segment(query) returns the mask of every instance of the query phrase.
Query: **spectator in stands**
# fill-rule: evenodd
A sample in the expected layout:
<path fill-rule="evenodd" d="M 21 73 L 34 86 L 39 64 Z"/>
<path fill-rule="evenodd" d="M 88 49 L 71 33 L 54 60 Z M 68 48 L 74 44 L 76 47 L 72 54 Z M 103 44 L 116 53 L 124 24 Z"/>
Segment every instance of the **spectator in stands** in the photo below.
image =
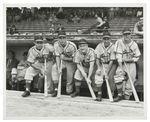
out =
<path fill-rule="evenodd" d="M 55 31 L 54 24 L 51 24 L 49 30 L 49 31 L 52 35 Z"/>
<path fill-rule="evenodd" d="M 9 29 L 9 34 L 13 35 L 14 34 L 18 33 L 17 29 L 15 25 L 12 25 Z"/>
<path fill-rule="evenodd" d="M 101 26 L 103 22 L 102 18 L 100 17 L 96 14 L 95 16 L 97 24 L 98 24 L 97 27 Z"/>
<path fill-rule="evenodd" d="M 143 16 L 143 12 L 142 9 L 139 9 L 137 12 L 137 17 L 139 17 Z"/>
<path fill-rule="evenodd" d="M 32 17 L 32 13 L 30 8 L 28 8 L 26 12 L 27 20 L 27 22 L 30 22 Z"/>
<path fill-rule="evenodd" d="M 16 58 L 15 56 L 15 52 L 10 50 L 9 52 L 8 50 L 8 58 L 6 60 L 6 89 L 10 90 L 10 88 L 11 90 L 13 86 L 11 77 L 11 73 L 13 68 L 17 68 L 17 66 L 19 62 Z"/>
<path fill-rule="evenodd" d="M 99 29 L 98 32 L 101 33 L 105 31 L 108 31 L 109 27 L 110 29 L 109 23 L 107 19 L 107 17 L 104 17 L 103 21 L 101 26 L 97 28 Z"/>
<path fill-rule="evenodd" d="M 134 32 L 135 34 L 141 36 L 139 37 L 143 37 L 143 16 L 142 18 L 141 16 L 140 21 L 137 22 L 134 27 Z"/>
<path fill-rule="evenodd" d="M 67 22 L 68 24 L 73 22 L 72 18 L 73 20 L 73 15 L 71 14 L 67 16 Z"/>
<path fill-rule="evenodd" d="M 72 20 L 74 23 L 75 24 L 80 23 L 81 20 L 76 14 L 74 18 L 72 18 Z"/>
<path fill-rule="evenodd" d="M 65 32 L 65 28 L 63 27 L 61 23 L 60 24 L 59 22 L 58 27 L 55 32 L 58 33 L 62 31 L 63 32 Z"/>
<path fill-rule="evenodd" d="M 109 27 L 110 29 L 109 23 L 106 16 L 105 18 L 104 16 L 104 18 L 98 26 L 97 24 L 97 29 L 99 29 L 95 32 L 101 33 L 108 30 Z"/>

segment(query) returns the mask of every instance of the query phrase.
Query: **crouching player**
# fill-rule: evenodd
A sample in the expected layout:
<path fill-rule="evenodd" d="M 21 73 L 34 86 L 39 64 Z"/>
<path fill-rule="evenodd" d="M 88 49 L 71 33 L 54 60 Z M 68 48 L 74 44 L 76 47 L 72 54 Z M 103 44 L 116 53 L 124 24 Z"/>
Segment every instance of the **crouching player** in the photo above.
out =
<path fill-rule="evenodd" d="M 131 30 L 129 28 L 125 28 L 123 31 L 123 38 L 120 39 L 116 41 L 115 47 L 116 55 L 117 60 L 119 65 L 117 69 L 116 74 L 114 77 L 116 85 L 118 92 L 118 96 L 113 100 L 116 102 L 122 100 L 123 98 L 129 100 L 131 95 L 132 95 L 132 90 L 129 79 L 125 76 L 127 76 L 127 70 L 124 64 L 124 62 L 126 63 L 129 73 L 133 83 L 134 84 L 136 80 L 136 62 L 138 61 L 139 57 L 141 54 L 138 47 L 137 43 L 131 39 Z M 124 81 L 124 85 L 123 83 Z"/>
<path fill-rule="evenodd" d="M 109 32 L 105 32 L 104 34 L 103 32 L 103 38 L 102 43 L 99 43 L 95 50 L 96 55 L 96 59 L 97 69 L 95 76 L 95 83 L 97 87 L 98 93 L 97 97 L 97 101 L 101 101 L 102 99 L 102 89 L 101 91 L 102 87 L 103 81 L 108 78 L 109 84 L 113 84 L 113 83 L 112 79 L 109 78 L 112 73 L 110 75 L 111 68 L 112 70 L 113 61 L 115 60 L 114 45 L 114 44 L 110 42 L 110 34 Z"/>
<path fill-rule="evenodd" d="M 75 92 L 70 96 L 73 97 L 79 96 L 80 91 L 80 87 L 83 80 L 85 80 L 89 83 L 93 82 L 92 81 L 91 78 L 92 80 L 92 76 L 94 76 L 93 73 L 95 61 L 95 53 L 93 49 L 88 47 L 88 44 L 86 40 L 84 39 L 80 39 L 79 42 L 79 48 L 75 54 L 74 59 L 74 61 L 77 65 L 77 69 L 74 76 L 75 82 Z"/>
<path fill-rule="evenodd" d="M 40 73 L 40 74 L 45 75 L 52 75 L 50 74 L 46 74 L 47 70 L 46 72 L 44 69 L 44 60 L 46 57 L 47 61 L 47 69 L 48 71 L 48 67 L 51 67 L 52 63 L 51 57 L 48 57 L 50 53 L 53 53 L 54 51 L 54 49 L 52 45 L 48 44 L 44 44 L 44 42 L 43 37 L 39 36 L 37 37 L 35 37 L 35 46 L 34 46 L 29 50 L 28 55 L 27 61 L 28 61 L 30 66 L 27 69 L 25 75 L 26 85 L 26 89 L 22 95 L 22 97 L 26 97 L 30 95 L 30 89 L 31 83 L 33 79 L 34 76 Z M 48 81 L 51 79 L 47 79 Z"/>

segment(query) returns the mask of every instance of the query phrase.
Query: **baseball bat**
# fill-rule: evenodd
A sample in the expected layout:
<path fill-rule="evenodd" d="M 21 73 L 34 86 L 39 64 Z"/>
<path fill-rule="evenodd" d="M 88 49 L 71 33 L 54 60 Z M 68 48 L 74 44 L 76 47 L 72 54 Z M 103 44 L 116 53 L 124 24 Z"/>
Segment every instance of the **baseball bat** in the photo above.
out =
<path fill-rule="evenodd" d="M 44 79 L 45 77 L 44 88 L 44 96 L 47 97 L 48 96 L 47 85 L 47 75 L 45 73 Z M 46 66 L 47 68 L 46 64 L 47 66 L 46 62 L 47 64 L 46 59 L 45 57 L 44 63 L 44 67 L 46 72 Z"/>
<path fill-rule="evenodd" d="M 60 98 L 61 94 L 61 84 L 62 72 L 62 59 L 60 62 L 60 67 L 61 73 L 59 75 L 59 80 L 58 87 L 57 98 Z"/>
<path fill-rule="evenodd" d="M 129 73 L 128 68 L 125 62 L 124 63 L 127 73 L 127 74 L 129 78 L 130 83 L 133 93 L 134 97 L 136 102 L 139 103 L 139 99 L 136 91 L 133 83 L 131 77 Z"/>
<path fill-rule="evenodd" d="M 113 102 L 113 99 L 110 87 L 109 83 L 107 78 L 105 78 L 107 89 L 108 94 L 109 96 L 110 102 Z M 102 62 L 102 66 L 103 68 L 104 74 L 106 74 L 104 64 Z"/>
<path fill-rule="evenodd" d="M 91 94 L 92 97 L 95 101 L 96 99 L 96 97 L 94 92 L 92 88 L 90 83 L 87 82 L 86 77 L 85 79 L 86 81 Z M 80 62 L 80 66 L 83 68 L 82 64 Z"/>

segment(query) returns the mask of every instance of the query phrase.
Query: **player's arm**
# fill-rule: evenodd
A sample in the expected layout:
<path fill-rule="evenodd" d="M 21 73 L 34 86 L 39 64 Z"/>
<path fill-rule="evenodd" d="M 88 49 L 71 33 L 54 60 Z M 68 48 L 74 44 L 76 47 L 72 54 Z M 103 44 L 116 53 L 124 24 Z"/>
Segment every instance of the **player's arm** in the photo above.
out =
<path fill-rule="evenodd" d="M 62 60 L 67 61 L 73 61 L 73 57 L 66 57 L 66 56 L 62 54 L 61 57 Z"/>
<path fill-rule="evenodd" d="M 103 20 L 99 18 L 99 20 L 98 18 L 99 24 L 96 26 L 98 27 L 102 26 L 104 24 Z"/>
<path fill-rule="evenodd" d="M 90 79 L 93 72 L 94 67 L 94 63 L 96 62 L 93 61 L 89 63 L 91 64 L 90 65 L 88 75 L 88 79 Z"/>
<path fill-rule="evenodd" d="M 100 69 L 100 59 L 96 58 L 96 64 L 98 69 Z"/>
<path fill-rule="evenodd" d="M 109 63 L 107 72 L 105 73 L 108 75 L 110 71 L 110 69 L 111 69 L 113 64 L 113 60 L 112 59 Z"/>
<path fill-rule="evenodd" d="M 81 73 L 84 78 L 87 79 L 87 75 L 84 70 L 83 68 L 84 67 L 79 64 L 77 64 L 77 67 L 78 69 Z"/>

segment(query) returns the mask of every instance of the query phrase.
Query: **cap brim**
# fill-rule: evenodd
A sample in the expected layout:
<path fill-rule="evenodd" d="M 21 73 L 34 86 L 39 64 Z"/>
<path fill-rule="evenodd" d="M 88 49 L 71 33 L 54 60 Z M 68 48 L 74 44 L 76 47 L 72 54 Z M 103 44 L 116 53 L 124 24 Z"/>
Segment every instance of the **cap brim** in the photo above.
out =
<path fill-rule="evenodd" d="M 102 37 L 104 38 L 110 38 L 110 36 L 109 35 L 105 35 L 105 36 Z"/>
<path fill-rule="evenodd" d="M 66 35 L 59 35 L 59 37 L 66 37 Z"/>
<path fill-rule="evenodd" d="M 130 31 L 127 31 L 123 32 L 123 34 L 131 34 L 131 32 Z"/>
<path fill-rule="evenodd" d="M 36 40 L 34 41 L 36 42 L 44 42 L 44 40 L 38 39 Z"/>
<path fill-rule="evenodd" d="M 78 43 L 78 45 L 85 44 L 89 44 L 87 43 Z"/>

